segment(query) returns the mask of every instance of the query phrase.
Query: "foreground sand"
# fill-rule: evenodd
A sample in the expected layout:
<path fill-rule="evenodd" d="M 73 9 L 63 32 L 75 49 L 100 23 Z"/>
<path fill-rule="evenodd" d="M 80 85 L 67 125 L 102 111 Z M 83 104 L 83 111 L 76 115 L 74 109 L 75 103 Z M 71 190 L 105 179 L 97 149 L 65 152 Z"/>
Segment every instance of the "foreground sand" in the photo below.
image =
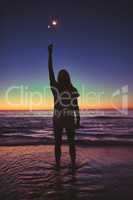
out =
<path fill-rule="evenodd" d="M 68 150 L 67 146 L 63 146 L 62 165 L 60 172 L 56 172 L 54 165 L 54 147 L 51 145 L 39 146 L 29 146 L 21 147 L 23 146 L 13 147 L 0 147 L 0 198 L 3 200 L 17 199 L 18 200 L 28 200 L 32 199 L 39 200 L 74 200 L 81 199 L 85 200 L 94 199 L 121 199 L 128 200 L 133 199 L 133 148 L 123 147 L 91 147 L 86 148 L 78 147 L 77 150 L 77 169 L 75 174 L 72 174 L 71 170 L 69 167 L 69 161 Z"/>

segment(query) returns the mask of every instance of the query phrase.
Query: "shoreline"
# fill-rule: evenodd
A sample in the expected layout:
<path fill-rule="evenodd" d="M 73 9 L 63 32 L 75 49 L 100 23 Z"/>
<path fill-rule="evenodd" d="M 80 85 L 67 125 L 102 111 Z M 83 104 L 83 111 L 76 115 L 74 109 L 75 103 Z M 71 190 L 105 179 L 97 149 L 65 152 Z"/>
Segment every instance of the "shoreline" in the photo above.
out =
<path fill-rule="evenodd" d="M 24 136 L 16 136 L 12 137 L 8 136 L 1 136 L 0 139 L 0 147 L 3 146 L 31 146 L 50 145 L 54 145 L 54 141 L 53 139 L 41 138 L 36 138 Z M 91 141 L 79 140 L 75 140 L 76 142 L 75 141 L 76 146 L 83 147 L 125 147 L 133 147 L 133 142 L 127 141 L 109 141 L 111 140 L 105 141 Z M 68 144 L 67 140 L 63 140 L 62 143 L 62 145 L 64 145 Z"/>
<path fill-rule="evenodd" d="M 69 166 L 70 164 L 69 150 L 66 145 L 62 145 L 61 169 L 58 173 L 55 168 L 54 147 L 51 145 L 41 145 L 39 146 L 34 146 L 4 147 L 0 147 L 0 195 L 2 199 L 10 200 L 17 199 L 21 200 L 25 199 L 34 200 L 39 200 L 48 199 L 46 200 L 69 199 L 80 200 L 84 199 L 99 200 L 114 199 L 131 200 L 133 196 L 132 184 L 133 178 L 133 149 L 125 148 L 121 147 L 117 148 L 103 148 L 92 148 L 87 148 L 77 147 L 76 171 L 73 175 Z"/>

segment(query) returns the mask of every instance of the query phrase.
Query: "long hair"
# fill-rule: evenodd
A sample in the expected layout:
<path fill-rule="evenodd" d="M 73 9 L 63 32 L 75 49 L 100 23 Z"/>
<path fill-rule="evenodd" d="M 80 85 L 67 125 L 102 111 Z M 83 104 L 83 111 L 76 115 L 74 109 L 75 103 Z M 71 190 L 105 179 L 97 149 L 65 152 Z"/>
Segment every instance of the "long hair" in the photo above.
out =
<path fill-rule="evenodd" d="M 59 71 L 57 79 L 58 86 L 58 90 L 61 92 L 70 92 L 71 95 L 73 95 L 71 96 L 75 98 L 76 96 L 76 98 L 80 96 L 77 90 L 73 85 L 71 81 L 70 75 L 69 74 L 67 70 L 63 69 Z"/>
<path fill-rule="evenodd" d="M 59 88 L 61 91 L 64 90 L 70 91 L 70 93 L 73 89 L 74 88 L 72 84 L 70 76 L 67 70 L 63 69 L 59 71 L 57 79 Z"/>

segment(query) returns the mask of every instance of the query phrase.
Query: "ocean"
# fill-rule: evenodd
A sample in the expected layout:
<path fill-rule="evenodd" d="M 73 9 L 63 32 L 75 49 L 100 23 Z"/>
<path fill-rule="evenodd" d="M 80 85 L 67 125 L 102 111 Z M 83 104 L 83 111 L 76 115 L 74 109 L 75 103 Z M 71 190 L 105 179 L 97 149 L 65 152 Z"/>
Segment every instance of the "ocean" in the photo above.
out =
<path fill-rule="evenodd" d="M 63 134 L 62 148 L 61 167 L 59 171 L 56 171 L 55 167 L 54 146 L 54 137 L 52 125 L 52 111 L 42 111 L 24 112 L 20 111 L 14 112 L 0 112 L 0 198 L 4 200 L 70 200 L 89 200 L 102 200 L 111 199 L 132 200 L 133 198 L 133 117 L 133 112 L 130 110 L 128 115 L 124 116 L 116 112 L 107 110 L 102 112 L 86 111 L 81 111 L 81 128 L 76 131 L 76 169 L 74 174 L 72 173 L 70 165 L 70 159 L 68 146 L 64 144 L 67 142 L 66 134 Z"/>
<path fill-rule="evenodd" d="M 133 111 L 129 109 L 128 115 L 123 115 L 117 111 L 111 110 L 102 110 L 98 111 L 90 110 L 86 111 L 81 110 L 81 127 L 76 130 L 76 141 L 78 145 L 133 145 Z M 0 111 L 0 145 L 17 145 L 22 144 L 20 145 L 31 144 L 54 144 L 54 137 L 52 125 L 52 111 Z M 63 143 L 67 142 L 66 134 L 63 133 Z"/>

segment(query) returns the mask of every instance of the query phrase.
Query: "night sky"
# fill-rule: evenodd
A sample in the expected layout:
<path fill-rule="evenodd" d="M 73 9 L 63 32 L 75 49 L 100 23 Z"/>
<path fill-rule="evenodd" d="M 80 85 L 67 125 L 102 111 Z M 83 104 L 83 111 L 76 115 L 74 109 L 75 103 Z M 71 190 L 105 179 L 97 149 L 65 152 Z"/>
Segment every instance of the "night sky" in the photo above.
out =
<path fill-rule="evenodd" d="M 126 0 L 78 0 L 72 1 L 66 0 L 59 1 L 43 0 L 2 0 L 0 7 L 1 11 L 0 22 L 0 38 L 0 95 L 2 103 L 0 108 L 6 108 L 6 103 L 3 96 L 6 89 L 13 85 L 26 85 L 33 89 L 40 91 L 43 86 L 49 84 L 47 66 L 47 47 L 50 42 L 54 42 L 54 63 L 56 75 L 60 68 L 64 68 L 68 69 L 72 77 L 73 83 L 77 86 L 80 92 L 81 84 L 83 84 L 91 90 L 98 91 L 104 91 L 107 98 L 112 92 L 125 85 L 129 85 L 129 91 L 130 95 L 129 102 L 131 105 L 131 101 L 133 86 L 132 82 L 133 70 L 132 48 L 133 42 L 132 36 L 133 34 L 133 18 L 131 15 L 130 9 L 132 5 Z M 48 28 L 48 24 L 50 16 L 57 16 L 60 20 L 60 26 L 56 32 L 51 32 Z M 106 97 L 105 104 L 106 104 L 107 99 Z"/>

